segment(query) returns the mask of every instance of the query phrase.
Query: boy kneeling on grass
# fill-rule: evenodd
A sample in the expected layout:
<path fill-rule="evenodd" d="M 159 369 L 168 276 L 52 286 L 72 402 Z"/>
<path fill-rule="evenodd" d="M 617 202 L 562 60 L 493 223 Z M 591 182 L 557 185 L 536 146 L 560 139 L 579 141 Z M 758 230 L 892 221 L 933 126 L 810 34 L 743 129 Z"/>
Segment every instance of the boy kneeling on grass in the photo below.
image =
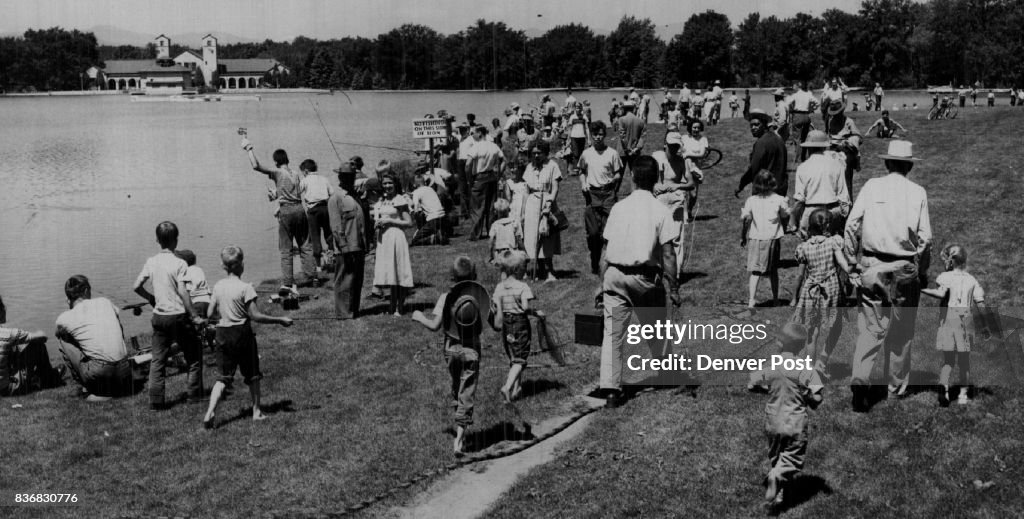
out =
<path fill-rule="evenodd" d="M 260 381 L 262 377 L 259 366 L 259 359 L 256 340 L 250 321 L 291 326 L 293 321 L 288 317 L 274 317 L 261 313 L 256 306 L 257 293 L 251 284 L 243 282 L 240 278 L 244 270 L 244 255 L 241 248 L 229 244 L 221 250 L 221 260 L 228 277 L 217 282 L 213 288 L 212 301 L 208 311 L 208 319 L 219 313 L 220 319 L 216 328 L 216 339 L 219 350 L 219 364 L 221 375 L 212 390 L 208 409 L 203 420 L 204 429 L 213 429 L 216 408 L 227 384 L 233 380 L 236 369 L 240 369 L 251 395 L 253 420 L 262 420 L 266 418 L 260 410 Z"/>
<path fill-rule="evenodd" d="M 765 407 L 766 418 L 765 431 L 768 438 L 770 469 L 767 476 L 766 505 L 771 511 L 783 504 L 783 488 L 802 470 L 808 442 L 807 408 L 816 409 L 823 399 L 823 385 L 817 370 L 798 370 L 770 369 L 751 373 L 748 389 L 753 390 L 756 386 L 766 387 L 771 397 Z M 786 360 L 796 359 L 806 341 L 807 331 L 803 325 L 789 323 L 784 326 L 778 339 L 781 356 Z"/>
<path fill-rule="evenodd" d="M 432 331 L 444 330 L 444 354 L 451 380 L 451 390 L 452 404 L 455 409 L 456 434 L 453 445 L 455 456 L 463 455 L 465 431 L 473 422 L 474 399 L 480 367 L 480 336 L 489 311 L 487 292 L 476 280 L 476 269 L 471 259 L 465 256 L 458 256 L 452 268 L 452 278 L 455 283 L 451 290 L 440 296 L 432 312 L 434 316 L 429 319 L 420 311 L 413 312 L 412 318 Z"/>

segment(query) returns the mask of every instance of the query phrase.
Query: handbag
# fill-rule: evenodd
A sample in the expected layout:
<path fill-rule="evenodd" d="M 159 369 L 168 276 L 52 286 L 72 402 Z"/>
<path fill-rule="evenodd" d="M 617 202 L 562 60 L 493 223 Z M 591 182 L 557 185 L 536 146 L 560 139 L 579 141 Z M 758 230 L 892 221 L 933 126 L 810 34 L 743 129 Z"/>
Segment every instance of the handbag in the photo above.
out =
<path fill-rule="evenodd" d="M 549 224 L 550 228 L 557 232 L 566 231 L 569 227 L 569 222 L 567 217 L 564 212 L 557 205 L 554 200 L 553 202 L 552 200 L 548 214 Z"/>

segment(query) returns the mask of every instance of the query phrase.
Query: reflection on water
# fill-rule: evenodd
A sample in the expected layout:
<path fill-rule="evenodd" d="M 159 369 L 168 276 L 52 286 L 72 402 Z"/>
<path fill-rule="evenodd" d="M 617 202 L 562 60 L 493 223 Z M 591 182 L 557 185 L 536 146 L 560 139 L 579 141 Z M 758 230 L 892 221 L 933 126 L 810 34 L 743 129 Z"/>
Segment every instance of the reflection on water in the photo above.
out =
<path fill-rule="evenodd" d="M 157 251 L 153 230 L 162 219 L 176 222 L 181 230 L 180 247 L 194 250 L 211 283 L 222 277 L 217 258 L 221 247 L 232 242 L 246 250 L 247 278 L 252 281 L 278 276 L 276 224 L 264 193 L 269 181 L 252 171 L 239 145 L 237 127 L 246 127 L 261 159 L 269 163 L 274 148 L 287 149 L 294 167 L 305 158 L 313 158 L 328 172 L 339 164 L 314 111 L 315 106 L 335 141 L 420 150 L 422 143 L 411 138 L 410 120 L 443 108 L 463 119 L 466 113 L 476 113 L 478 121 L 489 121 L 515 100 L 524 107 L 540 105 L 541 92 L 479 93 L 350 93 L 351 102 L 343 95 L 265 95 L 262 102 L 202 103 L 131 103 L 126 96 L 19 98 L 0 98 L 4 124 L 0 128 L 0 264 L 0 287 L 13 325 L 51 332 L 57 315 L 66 308 L 61 287 L 71 274 L 88 275 L 97 292 L 119 302 L 139 300 L 129 289 L 146 258 Z M 381 159 L 396 160 L 410 157 L 404 152 L 338 144 L 343 159 L 359 154 L 370 169 Z M 606 118 L 611 99 L 623 92 L 577 92 L 578 99 L 590 99 L 596 118 Z M 147 319 L 124 315 L 128 333 L 145 331 Z M 768 95 L 757 93 L 754 104 L 767 109 L 771 106 Z M 930 103 L 926 94 L 917 93 L 906 102 Z M 556 92 L 552 97 L 559 103 L 564 96 Z M 657 91 L 653 99 L 659 103 L 663 96 Z"/>

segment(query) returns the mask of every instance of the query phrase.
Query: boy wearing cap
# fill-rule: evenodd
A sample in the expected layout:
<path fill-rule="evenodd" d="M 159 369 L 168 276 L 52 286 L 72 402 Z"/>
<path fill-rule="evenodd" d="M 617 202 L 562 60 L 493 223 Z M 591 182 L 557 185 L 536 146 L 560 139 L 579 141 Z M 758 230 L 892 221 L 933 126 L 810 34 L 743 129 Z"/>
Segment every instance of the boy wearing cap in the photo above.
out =
<path fill-rule="evenodd" d="M 823 384 L 817 371 L 812 369 L 782 369 L 786 362 L 794 366 L 797 356 L 805 344 L 807 333 L 805 326 L 789 322 L 783 327 L 781 335 L 777 340 L 779 347 L 779 356 L 784 364 L 774 368 L 751 373 L 748 389 L 753 390 L 757 387 L 766 388 L 770 396 L 765 408 L 765 432 L 768 438 L 770 469 L 767 476 L 766 506 L 774 510 L 784 501 L 783 490 L 802 470 L 808 442 L 808 425 L 807 408 L 816 409 L 823 400 Z"/>
<path fill-rule="evenodd" d="M 414 311 L 412 319 L 432 331 L 444 330 L 444 354 L 451 380 L 451 398 L 455 413 L 456 433 L 452 448 L 456 456 L 463 455 L 465 431 L 473 423 L 474 401 L 480 367 L 480 337 L 489 309 L 486 291 L 476 281 L 476 269 L 471 259 L 460 255 L 455 261 L 452 268 L 452 280 L 455 284 L 450 291 L 441 294 L 432 312 L 433 317 L 428 319 L 421 311 Z"/>

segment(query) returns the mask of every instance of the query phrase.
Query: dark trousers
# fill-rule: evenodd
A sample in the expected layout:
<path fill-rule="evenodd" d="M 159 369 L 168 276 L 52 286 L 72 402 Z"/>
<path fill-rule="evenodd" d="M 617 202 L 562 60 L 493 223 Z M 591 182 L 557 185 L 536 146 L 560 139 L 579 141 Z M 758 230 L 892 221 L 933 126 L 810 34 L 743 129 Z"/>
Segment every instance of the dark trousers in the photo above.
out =
<path fill-rule="evenodd" d="M 487 237 L 492 221 L 493 206 L 497 195 L 497 181 L 496 174 L 492 172 L 486 172 L 477 174 L 472 186 L 472 219 L 474 223 L 469 239 L 479 239 Z"/>
<path fill-rule="evenodd" d="M 456 177 L 458 184 L 458 189 L 460 197 L 460 211 L 463 218 L 468 220 L 473 210 L 473 202 L 471 198 L 471 190 L 472 182 L 468 174 L 466 160 L 460 158 L 457 162 L 457 168 Z"/>
<path fill-rule="evenodd" d="M 612 207 L 617 201 L 614 183 L 602 188 L 589 187 L 589 201 L 584 213 L 584 221 L 588 247 L 590 254 L 591 270 L 595 273 L 599 272 L 601 255 L 604 243 L 603 236 L 604 228 Z"/>
<path fill-rule="evenodd" d="M 882 109 L 882 96 L 880 95 L 875 95 L 875 111 L 883 110 Z"/>
<path fill-rule="evenodd" d="M 326 244 L 328 249 L 333 249 L 333 235 L 331 230 L 328 211 L 326 203 L 322 203 L 309 208 L 307 215 L 309 230 L 309 239 L 311 243 L 313 257 L 319 267 L 323 251 L 323 246 L 321 242 L 321 237 Z"/>
<path fill-rule="evenodd" d="M 336 317 L 340 319 L 352 319 L 357 317 L 361 298 L 361 291 L 364 277 L 365 257 L 365 251 L 341 253 L 335 257 L 334 290 L 334 298 Z"/>
<path fill-rule="evenodd" d="M 425 221 L 425 217 L 420 213 L 416 213 L 415 218 L 418 228 L 409 246 L 430 245 L 448 245 L 448 216 Z"/>
<path fill-rule="evenodd" d="M 197 399 L 204 397 L 203 384 L 203 368 L 201 344 L 193 327 L 186 314 L 168 315 L 155 314 L 152 318 L 153 335 L 152 340 L 152 358 L 149 375 L 149 392 L 151 404 L 163 404 L 165 399 L 166 365 L 172 343 L 177 343 L 184 355 L 188 368 L 188 398 Z"/>
<path fill-rule="evenodd" d="M 299 204 L 282 204 L 278 218 L 279 222 L 279 249 L 281 260 L 282 284 L 290 285 L 295 283 L 292 249 L 297 246 L 303 273 L 307 278 L 311 278 L 316 274 L 309 242 L 309 224 L 304 208 Z"/>

